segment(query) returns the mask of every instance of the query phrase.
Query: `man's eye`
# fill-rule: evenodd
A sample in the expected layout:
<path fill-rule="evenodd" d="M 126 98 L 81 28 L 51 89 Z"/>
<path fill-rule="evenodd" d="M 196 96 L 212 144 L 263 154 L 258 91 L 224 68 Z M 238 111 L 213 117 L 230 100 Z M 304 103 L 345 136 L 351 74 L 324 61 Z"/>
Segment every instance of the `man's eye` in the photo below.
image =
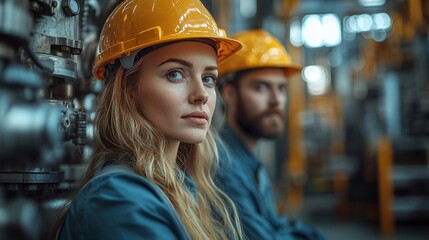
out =
<path fill-rule="evenodd" d="M 182 80 L 184 78 L 182 72 L 181 72 L 177 70 L 173 70 L 175 71 L 171 71 L 166 74 L 166 76 L 169 80 L 176 81 Z"/>
<path fill-rule="evenodd" d="M 258 91 L 262 91 L 266 90 L 268 86 L 267 85 L 263 83 L 258 83 L 260 84 L 255 84 L 254 87 L 254 89 Z"/>

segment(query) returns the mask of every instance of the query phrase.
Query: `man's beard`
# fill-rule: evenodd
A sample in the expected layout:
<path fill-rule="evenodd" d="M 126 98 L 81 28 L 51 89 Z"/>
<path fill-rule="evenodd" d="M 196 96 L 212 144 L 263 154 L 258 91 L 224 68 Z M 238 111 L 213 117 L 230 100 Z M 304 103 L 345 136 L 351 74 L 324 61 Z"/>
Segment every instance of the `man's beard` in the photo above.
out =
<path fill-rule="evenodd" d="M 273 139 L 279 137 L 283 133 L 284 127 L 284 122 L 285 116 L 284 112 L 276 108 L 269 109 L 257 115 L 250 117 L 248 113 L 252 110 L 247 107 L 241 98 L 239 98 L 239 102 L 238 106 L 242 106 L 237 109 L 236 120 L 239 128 L 241 128 L 244 133 L 251 137 L 256 139 L 261 138 Z M 278 126 L 264 126 L 263 122 L 264 118 L 272 114 L 278 114 L 281 120 L 281 124 L 276 124 L 277 122 L 274 123 Z"/>

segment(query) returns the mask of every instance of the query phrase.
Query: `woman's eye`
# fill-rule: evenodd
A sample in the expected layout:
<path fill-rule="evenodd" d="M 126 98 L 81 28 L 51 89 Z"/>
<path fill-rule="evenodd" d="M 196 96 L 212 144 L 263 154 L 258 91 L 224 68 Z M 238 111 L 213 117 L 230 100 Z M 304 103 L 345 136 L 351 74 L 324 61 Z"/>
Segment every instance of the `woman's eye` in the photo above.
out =
<path fill-rule="evenodd" d="M 216 78 L 213 76 L 206 76 L 204 77 L 203 78 L 203 83 L 206 85 L 210 86 L 214 86 L 216 82 Z"/>
<path fill-rule="evenodd" d="M 182 73 L 183 72 L 181 72 L 177 70 L 173 70 L 175 71 L 171 71 L 166 74 L 166 75 L 169 80 L 176 81 L 182 80 L 184 77 Z"/>

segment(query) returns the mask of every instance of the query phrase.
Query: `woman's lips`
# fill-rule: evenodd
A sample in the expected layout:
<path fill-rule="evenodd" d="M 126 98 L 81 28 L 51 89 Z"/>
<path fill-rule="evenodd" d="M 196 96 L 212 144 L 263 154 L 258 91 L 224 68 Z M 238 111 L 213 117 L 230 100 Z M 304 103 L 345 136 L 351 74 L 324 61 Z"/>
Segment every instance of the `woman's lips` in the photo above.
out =
<path fill-rule="evenodd" d="M 199 125 L 206 125 L 208 122 L 208 114 L 204 112 L 202 112 L 196 111 L 198 112 L 193 112 L 182 117 L 184 119 L 194 124 Z"/>

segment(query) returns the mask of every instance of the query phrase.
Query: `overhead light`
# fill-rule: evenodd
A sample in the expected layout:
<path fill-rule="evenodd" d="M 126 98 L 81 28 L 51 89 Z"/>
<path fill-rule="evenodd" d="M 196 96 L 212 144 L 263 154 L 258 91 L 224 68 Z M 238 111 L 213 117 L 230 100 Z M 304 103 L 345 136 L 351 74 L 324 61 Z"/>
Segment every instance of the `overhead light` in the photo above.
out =
<path fill-rule="evenodd" d="M 362 6 L 369 7 L 380 6 L 385 4 L 386 0 L 359 0 L 359 2 Z"/>
<path fill-rule="evenodd" d="M 341 29 L 339 17 L 335 14 L 324 14 L 322 15 L 313 14 L 304 16 L 302 26 L 302 40 L 305 46 L 310 48 L 327 47 L 331 47 L 339 45 L 341 42 Z M 291 43 L 292 42 L 298 39 L 292 39 L 296 35 L 291 35 Z"/>
<path fill-rule="evenodd" d="M 257 4 L 256 0 L 240 0 L 239 3 L 239 7 L 240 13 L 243 17 L 247 18 L 251 18 L 255 16 L 257 11 Z"/>
<path fill-rule="evenodd" d="M 303 45 L 302 33 L 301 24 L 300 20 L 296 19 L 292 21 L 290 27 L 290 40 L 293 46 L 300 47 Z"/>
<path fill-rule="evenodd" d="M 322 95 L 326 93 L 329 89 L 330 83 L 330 77 L 326 70 L 324 66 L 318 65 L 309 65 L 311 66 L 306 66 L 301 73 L 303 79 L 306 83 L 308 91 L 310 95 Z"/>

